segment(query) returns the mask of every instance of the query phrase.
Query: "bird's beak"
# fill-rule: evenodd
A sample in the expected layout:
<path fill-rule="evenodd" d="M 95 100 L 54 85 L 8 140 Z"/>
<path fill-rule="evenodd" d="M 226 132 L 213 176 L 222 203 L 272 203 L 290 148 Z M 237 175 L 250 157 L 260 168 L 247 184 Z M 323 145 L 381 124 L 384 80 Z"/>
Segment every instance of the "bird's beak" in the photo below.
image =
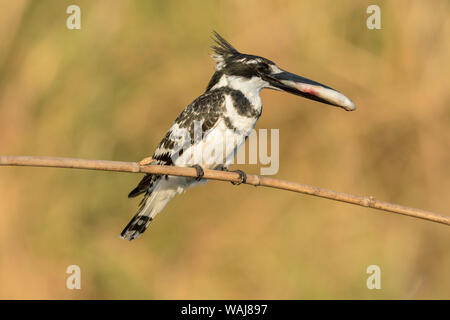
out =
<path fill-rule="evenodd" d="M 355 104 L 348 98 L 339 92 L 329 87 L 319 83 L 283 70 L 281 72 L 274 74 L 266 75 L 267 79 L 272 86 L 284 91 L 327 104 L 343 108 L 347 111 L 357 110 Z"/>

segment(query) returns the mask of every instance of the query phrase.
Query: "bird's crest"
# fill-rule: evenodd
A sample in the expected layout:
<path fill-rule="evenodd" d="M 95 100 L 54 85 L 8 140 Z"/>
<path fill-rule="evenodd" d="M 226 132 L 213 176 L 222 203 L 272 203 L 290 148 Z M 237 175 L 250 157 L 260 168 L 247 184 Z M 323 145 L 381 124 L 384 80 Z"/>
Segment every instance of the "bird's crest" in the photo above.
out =
<path fill-rule="evenodd" d="M 233 47 L 233 46 L 220 35 L 215 31 L 213 33 L 214 35 L 213 39 L 215 43 L 216 44 L 212 46 L 212 48 L 214 52 L 212 56 L 216 61 L 216 70 L 219 70 L 223 68 L 225 64 L 225 60 L 233 56 L 241 54 Z"/>

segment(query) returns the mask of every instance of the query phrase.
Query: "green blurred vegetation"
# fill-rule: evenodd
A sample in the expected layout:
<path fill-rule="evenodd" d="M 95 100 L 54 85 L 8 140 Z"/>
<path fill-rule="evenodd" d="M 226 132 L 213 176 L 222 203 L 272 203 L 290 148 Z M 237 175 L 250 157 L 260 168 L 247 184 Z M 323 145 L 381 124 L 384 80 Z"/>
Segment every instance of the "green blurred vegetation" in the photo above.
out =
<path fill-rule="evenodd" d="M 450 72 L 450 3 L 446 1 L 377 1 L 381 8 L 382 30 L 367 30 L 366 23 L 368 1 L 75 1 L 82 9 L 82 30 L 69 30 L 65 27 L 66 7 L 74 1 L 0 1 L 0 154 L 61 156 L 134 161 L 150 155 L 178 113 L 205 89 L 215 65 L 209 57 L 212 30 L 217 30 L 241 51 L 268 57 L 286 69 L 337 88 L 355 101 L 358 111 L 349 113 L 287 94 L 263 91 L 264 112 L 256 128 L 280 128 L 280 169 L 277 177 L 358 194 L 373 195 L 380 199 L 450 214 L 450 98 L 448 76 Z M 446 226 L 281 191 L 211 182 L 174 199 L 140 239 L 129 243 L 117 237 L 137 208 L 137 201 L 125 198 L 141 177 L 134 174 L 27 168 L 1 168 L 0 173 L 0 298 L 104 298 L 111 299 L 248 298 L 252 299 L 353 298 L 361 299 L 450 298 L 450 233 Z M 82 290 L 67 291 L 65 270 L 70 263 L 82 267 Z M 365 268 L 374 263 L 382 269 L 382 290 L 367 290 Z M 249 172 L 259 173 L 258 166 L 243 166 Z"/>

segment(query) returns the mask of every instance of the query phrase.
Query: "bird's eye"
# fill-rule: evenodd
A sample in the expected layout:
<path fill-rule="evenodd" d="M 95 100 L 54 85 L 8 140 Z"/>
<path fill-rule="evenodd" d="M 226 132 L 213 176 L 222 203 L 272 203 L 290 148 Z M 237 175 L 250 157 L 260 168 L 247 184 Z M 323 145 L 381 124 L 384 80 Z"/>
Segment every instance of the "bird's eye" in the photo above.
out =
<path fill-rule="evenodd" d="M 258 62 L 257 68 L 258 72 L 263 73 L 268 73 L 270 72 L 270 68 L 268 64 L 264 62 L 260 62 L 259 64 Z"/>

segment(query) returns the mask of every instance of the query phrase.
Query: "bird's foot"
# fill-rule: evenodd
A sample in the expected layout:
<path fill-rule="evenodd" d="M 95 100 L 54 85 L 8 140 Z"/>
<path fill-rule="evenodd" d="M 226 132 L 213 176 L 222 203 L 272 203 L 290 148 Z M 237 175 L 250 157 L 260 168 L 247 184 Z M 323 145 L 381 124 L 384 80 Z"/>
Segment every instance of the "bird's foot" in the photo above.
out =
<path fill-rule="evenodd" d="M 139 165 L 143 166 L 151 164 L 154 160 L 152 157 L 147 157 L 143 159 L 144 160 L 139 161 Z"/>
<path fill-rule="evenodd" d="M 232 181 L 229 181 L 234 185 L 239 185 L 246 182 L 247 178 L 247 177 L 246 173 L 241 170 L 229 170 L 228 167 L 222 164 L 222 165 L 217 166 L 215 169 L 217 170 L 229 172 L 234 172 L 239 173 L 240 177 L 239 176 L 240 181 L 236 182 Z"/>
<path fill-rule="evenodd" d="M 232 181 L 230 182 L 234 185 L 239 185 L 243 183 L 246 183 L 247 177 L 246 173 L 244 171 L 240 170 L 234 170 L 230 171 L 228 170 L 226 171 L 239 173 L 240 178 L 239 176 L 240 181 L 236 182 Z"/>
<path fill-rule="evenodd" d="M 192 168 L 195 168 L 197 172 L 197 178 L 196 176 L 195 180 L 199 181 L 203 178 L 204 174 L 204 172 L 203 168 L 199 165 L 193 165 Z"/>

